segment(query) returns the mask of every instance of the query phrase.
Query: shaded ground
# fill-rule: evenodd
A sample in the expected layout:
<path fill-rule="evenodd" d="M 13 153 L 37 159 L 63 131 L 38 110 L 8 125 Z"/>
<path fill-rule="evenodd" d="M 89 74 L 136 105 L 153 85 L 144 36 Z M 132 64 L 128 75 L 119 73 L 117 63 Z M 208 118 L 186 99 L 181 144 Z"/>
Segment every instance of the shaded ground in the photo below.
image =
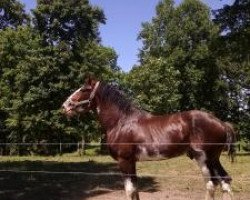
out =
<path fill-rule="evenodd" d="M 123 187 L 122 178 L 115 163 L 98 163 L 93 161 L 76 163 L 69 163 L 49 161 L 18 161 L 16 162 L 11 162 L 11 171 L 3 172 L 5 171 L 0 172 L 0 200 L 34 200 L 32 199 L 40 200 L 65 199 L 76 200 L 91 199 L 102 194 L 111 193 L 115 191 L 122 191 Z M 149 178 L 145 177 L 140 179 L 141 184 L 140 188 L 144 191 L 152 192 L 157 191 L 157 185 L 153 178 Z M 30 172 L 26 173 L 17 173 L 13 170 L 23 170 L 38 171 L 37 168 L 40 168 L 39 173 Z M 7 163 L 2 162 L 0 168 L 9 168 L 10 163 L 6 162 Z M 118 173 L 109 176 L 104 173 Z M 56 171 L 55 174 L 48 172 L 50 171 Z M 68 171 L 70 174 L 63 173 Z M 82 174 L 77 172 L 84 172 Z M 61 170 L 62 174 L 59 174 Z M 84 174 L 89 173 L 91 174 Z"/>
<path fill-rule="evenodd" d="M 123 183 L 117 167 L 115 163 L 105 157 L 103 161 L 98 158 L 96 161 L 73 161 L 67 160 L 67 162 L 53 159 L 43 160 L 19 160 L 15 161 L 11 160 L 0 160 L 0 190 L 0 200 L 81 200 L 125 200 L 126 198 L 123 189 Z M 138 171 L 143 177 L 139 178 L 139 184 L 140 196 L 142 200 L 160 200 L 164 199 L 171 200 L 197 200 L 204 199 L 204 184 L 198 169 L 192 162 L 181 157 L 179 160 L 173 160 L 157 162 L 146 162 L 138 164 Z M 250 181 L 249 177 L 250 157 L 239 158 L 237 164 L 232 165 L 230 170 L 235 172 L 235 177 L 234 188 L 236 200 L 248 200 L 250 196 Z M 31 171 L 27 173 L 19 173 L 14 170 Z M 114 175 L 104 175 L 107 173 L 118 173 Z M 152 174 L 155 176 L 145 177 L 146 174 Z M 222 196 L 219 191 L 217 196 Z"/>

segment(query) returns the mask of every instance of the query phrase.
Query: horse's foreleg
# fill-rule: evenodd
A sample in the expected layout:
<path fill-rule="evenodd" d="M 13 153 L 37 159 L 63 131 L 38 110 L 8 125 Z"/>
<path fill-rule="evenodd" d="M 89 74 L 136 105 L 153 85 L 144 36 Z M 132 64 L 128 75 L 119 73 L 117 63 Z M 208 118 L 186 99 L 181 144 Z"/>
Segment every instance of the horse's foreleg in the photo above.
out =
<path fill-rule="evenodd" d="M 123 174 L 124 178 L 124 186 L 127 197 L 128 200 L 139 200 L 139 196 L 137 188 L 137 180 L 136 171 L 135 162 L 133 161 L 121 159 L 119 161 L 119 166 Z"/>
<path fill-rule="evenodd" d="M 124 184 L 127 197 L 128 200 L 139 200 L 139 195 L 137 190 L 136 181 L 135 182 L 134 178 L 126 176 L 124 179 Z"/>

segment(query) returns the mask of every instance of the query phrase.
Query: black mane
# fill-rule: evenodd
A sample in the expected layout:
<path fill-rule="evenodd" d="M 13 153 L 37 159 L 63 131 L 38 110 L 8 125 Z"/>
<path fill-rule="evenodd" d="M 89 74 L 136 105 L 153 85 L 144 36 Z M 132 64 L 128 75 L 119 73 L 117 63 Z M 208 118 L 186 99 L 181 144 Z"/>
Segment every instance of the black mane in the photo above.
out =
<path fill-rule="evenodd" d="M 124 92 L 116 85 L 102 83 L 99 90 L 100 96 L 102 101 L 109 102 L 116 105 L 118 108 L 126 114 L 130 114 L 136 110 L 138 110 Z"/>

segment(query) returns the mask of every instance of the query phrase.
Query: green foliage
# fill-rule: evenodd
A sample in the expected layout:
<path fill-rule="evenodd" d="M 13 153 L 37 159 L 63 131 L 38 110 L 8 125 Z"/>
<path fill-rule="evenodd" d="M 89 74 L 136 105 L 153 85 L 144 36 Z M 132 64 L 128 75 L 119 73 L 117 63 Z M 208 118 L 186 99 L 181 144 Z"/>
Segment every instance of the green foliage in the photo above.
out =
<path fill-rule="evenodd" d="M 1 0 L 0 3 L 0 30 L 4 29 L 8 27 L 16 28 L 17 26 L 25 24 L 29 21 L 29 17 L 28 16 L 25 12 L 24 10 L 24 6 L 17 0 Z"/>
<path fill-rule="evenodd" d="M 9 142 L 38 142 L 47 138 L 56 138 L 55 134 L 58 132 L 62 132 L 57 121 L 51 121 L 52 116 L 59 113 L 57 111 L 60 107 L 60 99 L 65 91 L 63 92 L 60 87 L 63 80 L 60 80 L 60 67 L 56 58 L 59 53 L 55 49 L 49 48 L 40 48 L 41 38 L 29 28 L 20 27 L 16 31 L 8 29 L 2 32 L 0 41 L 1 51 L 1 68 L 3 72 L 1 79 L 1 104 L 4 111 L 8 113 L 8 117 L 5 121 L 7 127 L 10 132 L 8 138 Z M 48 137 L 45 134 L 51 133 Z M 20 149 L 17 149 L 21 154 Z M 56 73 L 58 76 L 54 77 Z"/>
<path fill-rule="evenodd" d="M 221 9 L 214 11 L 215 18 L 214 21 L 220 26 L 220 30 L 222 34 L 221 37 L 221 41 L 224 46 L 220 46 L 227 49 L 227 51 L 223 51 L 220 53 L 229 53 L 230 51 L 230 56 L 234 56 L 234 60 L 240 61 L 245 60 L 249 60 L 250 48 L 249 49 L 250 37 L 250 2 L 247 0 L 237 0 L 230 6 L 226 5 Z"/>
<path fill-rule="evenodd" d="M 179 74 L 178 71 L 175 70 L 163 59 L 150 58 L 143 66 L 137 66 L 127 75 L 126 80 L 127 84 L 132 90 L 138 102 L 143 108 L 152 112 L 159 113 L 157 114 L 175 111 L 179 108 L 179 104 L 180 95 L 178 94 L 178 90 L 179 82 L 177 78 Z"/>
<path fill-rule="evenodd" d="M 231 113 L 232 118 L 237 122 L 241 134 L 248 139 L 250 139 L 250 115 L 249 117 L 250 109 L 250 64 L 249 60 L 250 56 L 250 48 L 249 44 L 250 34 L 250 2 L 247 0 L 236 0 L 231 6 L 227 5 L 221 9 L 214 11 L 215 17 L 214 22 L 220 26 L 220 32 L 221 34 L 217 41 L 217 44 L 215 44 L 215 52 L 221 56 L 218 59 L 220 63 L 222 69 L 222 73 L 224 78 L 228 84 L 228 92 L 230 96 L 232 106 Z"/>
<path fill-rule="evenodd" d="M 69 16 L 72 10 L 71 7 L 65 12 L 59 12 L 55 10 L 57 4 L 67 9 L 68 1 L 50 1 L 51 7 L 46 7 L 45 1 L 40 1 L 37 9 L 34 10 L 35 16 L 34 21 L 43 17 L 47 18 L 49 14 L 54 16 L 61 21 L 61 25 L 68 23 L 67 19 L 76 24 L 80 21 L 82 26 L 92 20 L 91 25 L 83 32 L 82 27 L 77 26 L 65 32 L 68 36 L 63 38 L 59 35 L 54 35 L 58 30 L 58 26 L 48 26 L 48 24 L 41 29 L 36 26 L 32 27 L 19 26 L 15 31 L 9 28 L 1 31 L 0 42 L 0 74 L 1 78 L 0 83 L 0 99 L 1 111 L 4 115 L 1 119 L 1 126 L 7 129 L 3 138 L 2 142 L 21 143 L 42 143 L 77 142 L 83 139 L 89 141 L 95 138 L 99 137 L 99 128 L 92 115 L 87 115 L 82 119 L 75 119 L 68 121 L 60 112 L 61 105 L 71 91 L 81 86 L 86 72 L 91 72 L 103 79 L 107 79 L 113 76 L 113 71 L 119 71 L 116 62 L 117 56 L 114 50 L 103 46 L 99 44 L 98 30 L 99 16 L 96 12 L 102 12 L 96 8 L 92 8 L 87 1 L 75 1 L 74 8 L 83 15 L 89 17 L 87 22 L 85 17 L 81 20 Z M 47 146 L 42 149 L 37 146 L 20 146 L 10 145 L 12 147 L 3 149 L 8 153 L 17 154 L 25 154 L 26 151 L 38 153 L 53 154 L 59 151 L 58 146 Z M 67 12 L 67 16 L 63 15 Z"/>
<path fill-rule="evenodd" d="M 74 47 L 78 43 L 83 41 L 92 40 L 99 40 L 98 33 L 98 25 L 105 22 L 105 17 L 101 9 L 94 7 L 90 5 L 88 0 L 76 0 L 72 1 L 64 0 L 38 0 L 38 4 L 37 8 L 33 12 L 34 16 L 35 16 L 34 20 L 35 28 L 43 35 L 45 42 L 54 45 L 59 43 L 63 41 L 70 45 Z"/>
<path fill-rule="evenodd" d="M 92 6 L 88 0 L 40 0 L 31 17 L 25 13 L 23 5 L 14 0 L 1 0 L 0 5 L 0 143 L 11 143 L 10 146 L 0 146 L 0 154 L 24 154 L 28 153 L 49 154 L 59 153 L 59 146 L 48 146 L 42 147 L 38 145 L 20 146 L 14 144 L 21 142 L 42 144 L 47 143 L 89 141 L 100 139 L 100 127 L 95 121 L 92 113 L 72 120 L 67 120 L 60 112 L 61 105 L 72 90 L 76 89 L 83 83 L 83 79 L 86 72 L 91 72 L 101 79 L 107 81 L 111 80 L 119 84 L 133 96 L 142 107 L 156 113 L 163 113 L 196 108 L 209 110 L 214 112 L 221 118 L 236 123 L 241 133 L 245 138 L 249 139 L 250 120 L 250 98 L 249 33 L 249 2 L 245 0 L 236 0 L 232 6 L 227 6 L 215 12 L 215 18 L 212 22 L 208 7 L 197 0 L 185 0 L 176 8 L 172 0 L 161 0 L 156 8 L 156 15 L 151 21 L 142 24 L 142 29 L 138 38 L 142 41 L 143 45 L 139 53 L 140 64 L 136 66 L 127 74 L 121 72 L 117 64 L 117 55 L 115 51 L 102 45 L 98 29 L 99 25 L 105 23 L 105 17 L 103 12 L 100 8 Z M 63 150 L 71 151 L 75 148 L 63 146 Z M 34 22 L 29 25 L 29 18 Z"/>
<path fill-rule="evenodd" d="M 169 0 L 164 0 L 159 3 L 156 9 L 156 15 L 151 22 L 143 23 L 139 38 L 143 41 L 143 46 L 140 52 L 140 57 L 141 65 L 131 73 L 135 71 L 140 74 L 138 82 L 142 83 L 141 89 L 137 90 L 139 94 L 147 99 L 147 103 L 150 107 L 154 107 L 154 111 L 158 112 L 182 110 L 197 108 L 203 108 L 219 112 L 218 100 L 225 94 L 220 93 L 219 78 L 219 70 L 216 64 L 216 60 L 210 49 L 211 44 L 218 35 L 218 29 L 210 19 L 210 13 L 207 6 L 197 0 L 187 0 L 182 3 L 178 7 L 174 7 L 173 1 Z M 147 91 L 153 88 L 158 88 L 154 93 Z M 144 85 L 147 85 L 146 90 Z"/>
<path fill-rule="evenodd" d="M 236 124 L 242 135 L 249 137 L 249 127 L 250 123 L 249 112 L 250 93 L 249 58 L 249 2 L 244 0 L 236 0 L 232 6 L 227 6 L 215 12 L 215 20 L 211 20 L 210 12 L 207 6 L 197 0 L 185 0 L 177 7 L 174 6 L 174 2 L 170 0 L 164 0 L 159 2 L 156 8 L 156 15 L 151 21 L 142 24 L 142 29 L 139 35 L 139 39 L 142 40 L 143 46 L 139 53 L 140 65 L 135 67 L 128 75 L 128 82 L 132 90 L 136 92 L 136 96 L 139 101 L 145 108 L 158 113 L 170 112 L 178 110 L 197 109 L 205 109 L 213 112 L 222 119 L 231 121 Z"/>

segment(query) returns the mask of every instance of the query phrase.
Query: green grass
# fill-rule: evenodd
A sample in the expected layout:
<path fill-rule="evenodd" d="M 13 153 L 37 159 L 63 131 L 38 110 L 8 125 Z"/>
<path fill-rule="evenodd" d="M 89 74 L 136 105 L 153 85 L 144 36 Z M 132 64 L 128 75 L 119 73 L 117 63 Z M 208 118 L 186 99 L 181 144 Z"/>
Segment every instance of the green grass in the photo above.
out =
<path fill-rule="evenodd" d="M 176 188 L 182 190 L 204 190 L 204 183 L 201 172 L 197 164 L 193 161 L 184 156 L 176 158 L 162 161 L 158 162 L 146 162 L 138 163 L 138 168 L 139 174 L 144 175 L 149 174 L 156 175 L 158 183 L 163 188 L 170 187 Z M 231 163 L 229 159 L 226 155 L 222 155 L 221 160 L 222 164 L 231 176 L 233 179 L 232 185 L 235 193 L 239 193 L 250 192 L 250 155 L 243 155 L 237 156 L 235 163 Z"/>
<path fill-rule="evenodd" d="M 28 200 L 35 199 L 39 200 L 48 199 L 81 199 L 78 197 L 91 197 L 98 194 L 93 193 L 93 191 L 100 190 L 123 190 L 123 183 L 120 175 L 104 175 L 107 173 L 119 173 L 116 163 L 110 156 L 100 156 L 96 155 L 91 151 L 87 155 L 80 157 L 78 153 L 66 154 L 62 156 L 51 156 L 47 157 L 37 156 L 23 156 L 25 157 L 12 156 L 0 157 L 0 199 L 23 199 Z M 151 192 L 169 190 L 204 192 L 204 182 L 199 168 L 196 163 L 185 156 L 172 159 L 160 161 L 140 162 L 137 165 L 137 170 L 139 177 L 139 183 L 140 191 Z M 225 168 L 233 178 L 232 186 L 236 196 L 245 197 L 250 196 L 250 156 L 246 154 L 242 154 L 236 157 L 236 163 L 231 163 L 226 155 L 222 155 L 221 160 Z M 39 173 L 30 172 L 24 173 L 20 173 L 17 171 L 39 171 Z M 99 172 L 102 176 L 97 176 Z M 4 170 L 12 170 L 10 171 L 2 171 Z M 67 172 L 65 173 L 57 173 L 59 172 Z"/>

